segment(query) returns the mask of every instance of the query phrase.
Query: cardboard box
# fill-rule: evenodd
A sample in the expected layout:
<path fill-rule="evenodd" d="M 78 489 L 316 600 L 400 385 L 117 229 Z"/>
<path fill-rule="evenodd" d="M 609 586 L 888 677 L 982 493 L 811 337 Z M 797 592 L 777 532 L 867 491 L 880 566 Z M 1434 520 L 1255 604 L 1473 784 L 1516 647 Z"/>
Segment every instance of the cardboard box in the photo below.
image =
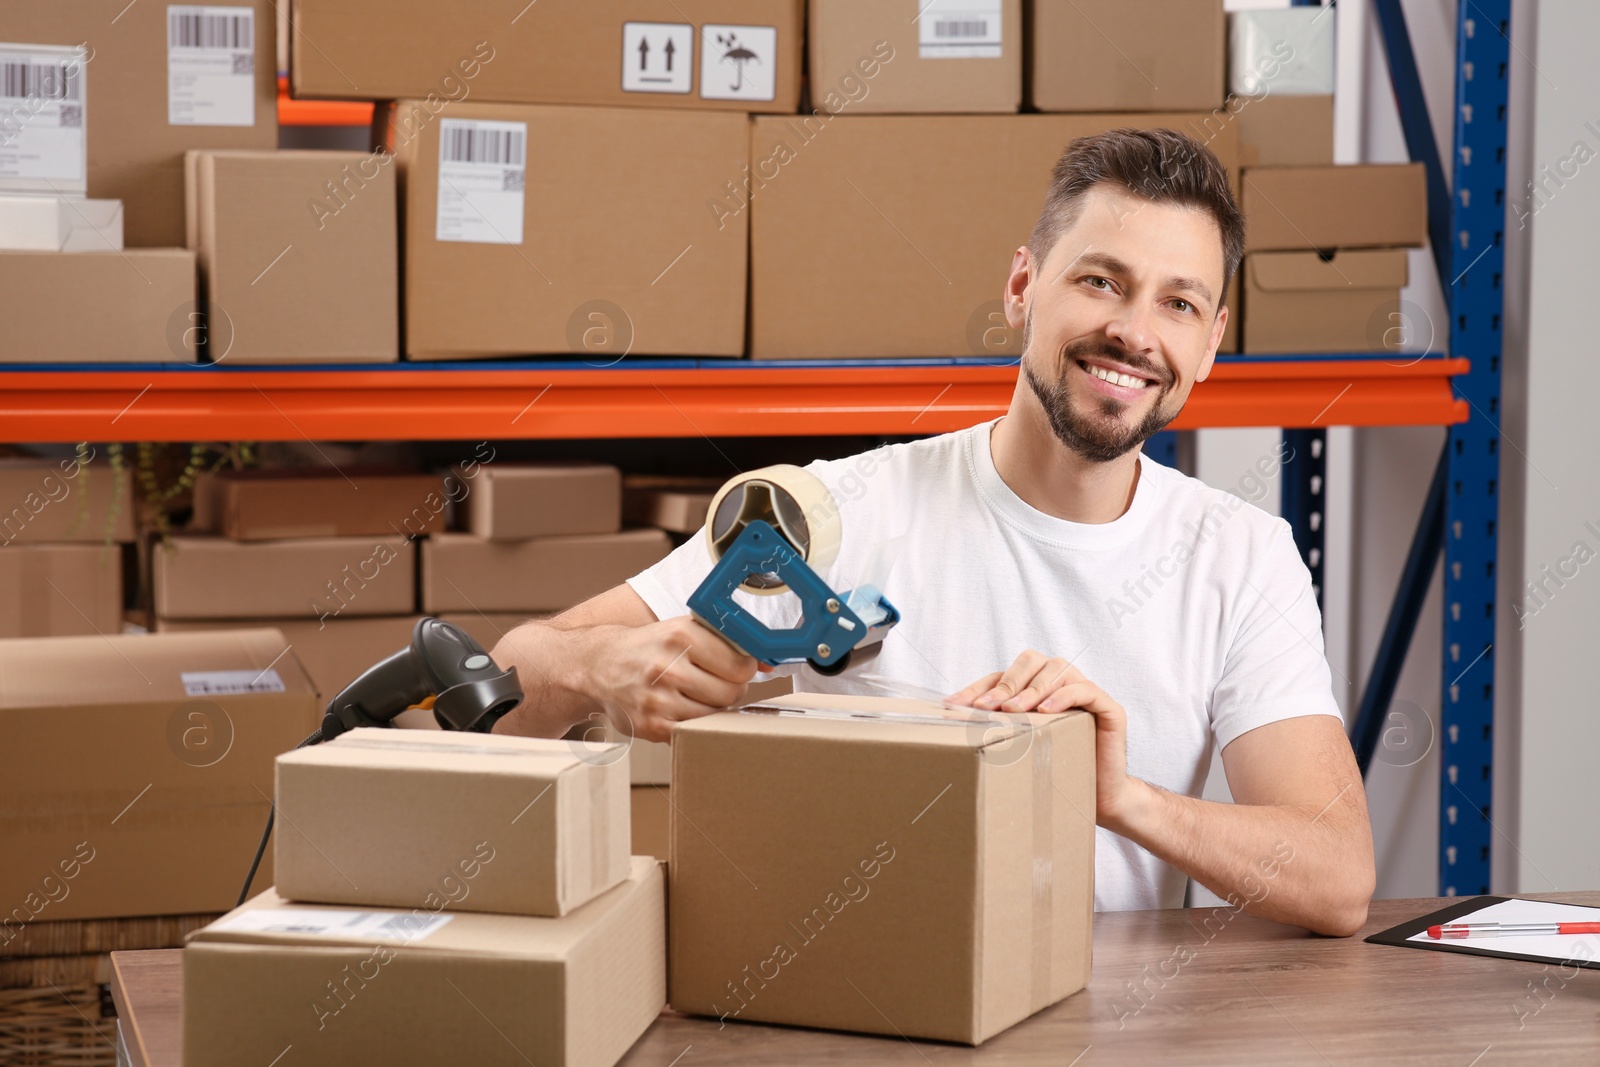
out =
<path fill-rule="evenodd" d="M 631 788 L 632 850 L 635 856 L 650 856 L 665 862 L 669 859 L 669 839 L 671 816 L 670 789 L 663 785 L 636 785 Z"/>
<path fill-rule="evenodd" d="M 621 472 L 607 464 L 550 462 L 546 463 L 499 463 L 482 466 L 478 479 L 462 503 L 463 527 L 478 537 L 494 540 L 519 540 L 536 537 L 617 532 L 621 527 Z"/>
<path fill-rule="evenodd" d="M 19 457 L 0 458 L 0 545 L 70 542 L 95 543 L 133 541 L 135 529 L 131 471 L 117 472 L 105 461 L 94 463 L 99 454 L 90 445 L 83 462 L 75 458 L 52 459 Z"/>
<path fill-rule="evenodd" d="M 267 819 L 274 756 L 292 748 L 315 728 L 322 714 L 310 682 L 277 632 L 256 630 L 225 634 L 59 637 L 0 640 L 0 717 L 8 743 L 0 748 L 0 867 L 0 923 L 216 912 L 235 902 Z M 256 878 L 271 882 L 269 856 Z"/>
<path fill-rule="evenodd" d="M 198 253 L 209 328 L 206 354 L 212 363 L 306 363 L 395 362 L 399 357 L 398 263 L 395 172 L 379 155 L 340 151 L 205 151 L 191 151 L 186 158 L 190 220 L 187 245 Z"/>
<path fill-rule="evenodd" d="M 274 149 L 278 143 L 273 4 L 266 0 L 235 0 L 226 6 L 182 13 L 169 4 L 129 3 L 124 0 L 54 0 L 50 3 L 8 3 L 0 6 L 0 42 L 86 46 L 89 57 L 81 121 L 87 134 L 87 192 L 90 197 L 124 201 L 126 245 L 133 248 L 182 245 L 185 232 L 183 154 L 190 148 Z M 119 318 L 108 308 L 102 317 L 113 323 Z"/>
<path fill-rule="evenodd" d="M 276 836 L 276 890 L 289 900 L 553 916 L 565 915 L 628 877 L 630 845 L 627 752 L 622 746 L 498 735 L 357 728 L 323 744 L 278 757 L 276 802 L 289 830 Z"/>
<path fill-rule="evenodd" d="M 1273 93 L 1257 97 L 1230 97 L 1227 109 L 1235 115 L 1239 129 L 1241 164 L 1244 168 L 1285 166 L 1331 166 L 1334 162 L 1334 99 L 1332 95 L 1296 95 Z"/>
<path fill-rule="evenodd" d="M 991 3 L 968 4 L 921 0 L 908 18 L 903 0 L 811 0 L 808 13 L 809 84 L 812 108 L 831 113 L 898 113 L 1017 112 L 1022 98 L 1022 0 L 995 0 Z"/>
<path fill-rule="evenodd" d="M 116 200 L 70 200 L 60 196 L 0 196 L 0 250 L 62 252 L 117 251 L 123 248 L 123 204 Z"/>
<path fill-rule="evenodd" d="M 401 102 L 388 114 L 387 137 L 403 168 L 406 350 L 412 360 L 559 353 L 603 367 L 636 355 L 738 356 L 743 352 L 748 213 L 718 201 L 720 192 L 747 179 L 749 124 L 743 116 L 684 111 L 459 104 L 435 118 L 424 104 Z M 441 162 L 441 135 L 452 158 Z"/>
<path fill-rule="evenodd" d="M 430 911 L 422 908 L 358 919 L 370 910 L 291 904 L 273 893 L 263 894 L 189 938 L 184 952 L 183 1053 L 185 1067 L 233 1067 L 293 1046 L 302 1064 L 407 1063 L 469 1063 L 479 1067 L 606 1067 L 617 1062 L 658 1016 L 665 1002 L 663 877 L 658 862 L 639 856 L 626 882 L 561 919 Z"/>
<path fill-rule="evenodd" d="M 543 538 L 515 542 L 489 541 L 465 534 L 436 534 L 423 543 L 421 576 L 423 612 L 431 614 L 443 612 L 553 612 L 567 609 L 617 585 L 665 557 L 673 546 L 664 532 L 657 530 L 626 530 L 619 533 Z"/>
<path fill-rule="evenodd" d="M 1089 977 L 1095 843 L 1093 722 L 1086 713 L 957 719 L 928 702 L 806 693 L 780 698 L 766 706 L 681 722 L 674 732 L 670 986 L 672 1008 L 693 1014 L 977 1044 L 1082 987 Z"/>
<path fill-rule="evenodd" d="M 123 601 L 121 546 L 82 544 L 23 544 L 0 547 L 0 638 L 120 633 Z"/>
<path fill-rule="evenodd" d="M 1242 207 L 1246 217 L 1246 252 L 1387 247 L 1420 247 L 1426 242 L 1427 228 L 1425 170 L 1421 163 L 1255 168 L 1244 172 Z"/>
<path fill-rule="evenodd" d="M 679 534 L 695 534 L 704 526 L 711 501 L 722 482 L 714 478 L 684 478 L 668 476 L 628 475 L 623 479 L 623 518 L 630 525 L 655 527 Z"/>
<path fill-rule="evenodd" d="M 1130 0 L 1086 5 L 1070 0 L 1031 0 L 1030 102 L 1038 110 L 1052 112 L 1182 111 L 1219 108 L 1223 101 L 1226 26 L 1223 0 Z"/>
<path fill-rule="evenodd" d="M 360 99 L 434 98 L 446 102 L 472 101 L 709 109 L 795 113 L 799 98 L 804 17 L 802 0 L 586 0 L 579 4 L 535 4 L 511 13 L 493 0 L 468 0 L 444 6 L 425 0 L 294 0 L 291 10 L 290 80 L 294 96 Z"/>
<path fill-rule="evenodd" d="M 168 619 L 309 618 L 324 620 L 338 617 L 408 614 L 415 611 L 415 543 L 405 538 L 322 538 L 242 543 L 218 537 L 173 536 L 153 552 L 152 579 L 155 614 Z"/>
<path fill-rule="evenodd" d="M 131 249 L 67 255 L 43 252 L 0 252 L 0 288 L 7 310 L 6 326 L 0 333 L 0 363 L 85 362 L 193 362 L 196 358 L 190 314 L 195 307 L 195 254 L 183 249 Z"/>
<path fill-rule="evenodd" d="M 1400 350 L 1400 291 L 1408 282 L 1407 251 L 1397 250 L 1340 250 L 1325 260 L 1317 252 L 1278 252 L 1247 255 L 1244 272 L 1250 313 L 1244 329 L 1245 353 L 1339 353 Z"/>
<path fill-rule="evenodd" d="M 197 478 L 194 494 L 195 512 L 190 528 L 198 531 L 218 533 L 235 540 L 248 541 L 316 537 L 420 536 L 442 527 L 446 505 L 440 476 L 385 467 L 316 468 L 228 468 Z"/>
<path fill-rule="evenodd" d="M 1228 91 L 1250 97 L 1266 92 L 1285 95 L 1328 95 L 1334 92 L 1336 80 L 1335 48 L 1337 19 L 1336 6 L 1307 6 L 1230 12 L 1228 16 Z"/>
<path fill-rule="evenodd" d="M 768 174 L 782 159 L 781 170 L 758 188 L 751 223 L 751 358 L 756 359 L 1013 356 L 1020 354 L 1021 332 L 1006 330 L 1003 344 L 989 343 L 1014 251 L 1026 243 L 1043 204 L 1053 166 L 1067 145 L 1078 137 L 1126 126 L 1173 128 L 1206 143 L 1231 174 L 1237 170 L 1237 131 L 1233 122 L 1214 122 L 1209 114 L 892 117 L 838 117 L 821 134 L 791 119 L 756 118 L 752 151 L 756 174 Z"/>

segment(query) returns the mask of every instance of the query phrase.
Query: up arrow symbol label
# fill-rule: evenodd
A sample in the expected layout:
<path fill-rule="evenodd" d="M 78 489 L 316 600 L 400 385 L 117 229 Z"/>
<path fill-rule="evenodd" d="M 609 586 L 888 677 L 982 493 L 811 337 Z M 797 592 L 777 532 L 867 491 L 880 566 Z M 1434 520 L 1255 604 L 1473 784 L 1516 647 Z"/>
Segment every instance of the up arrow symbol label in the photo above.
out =
<path fill-rule="evenodd" d="M 640 70 L 643 71 L 647 69 L 649 47 L 647 39 L 641 39 L 639 46 L 640 60 Z"/>
<path fill-rule="evenodd" d="M 669 36 L 665 46 L 665 68 L 667 72 L 671 72 L 673 68 L 673 57 L 676 50 L 672 40 Z"/>

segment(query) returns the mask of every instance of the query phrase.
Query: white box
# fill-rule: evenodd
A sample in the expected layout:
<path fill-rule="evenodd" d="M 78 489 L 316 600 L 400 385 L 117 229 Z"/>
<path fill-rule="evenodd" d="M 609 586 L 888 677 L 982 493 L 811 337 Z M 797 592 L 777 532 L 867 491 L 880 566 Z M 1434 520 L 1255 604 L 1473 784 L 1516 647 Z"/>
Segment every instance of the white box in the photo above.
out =
<path fill-rule="evenodd" d="M 1335 86 L 1335 45 L 1337 13 L 1333 7 L 1295 7 L 1233 12 L 1229 14 L 1228 91 L 1241 96 L 1258 96 L 1263 94 L 1314 95 L 1333 94 Z"/>
<path fill-rule="evenodd" d="M 119 200 L 72 199 L 52 196 L 0 196 L 0 250 L 12 251 L 83 252 L 120 251 L 124 249 L 123 234 L 123 203 Z"/>

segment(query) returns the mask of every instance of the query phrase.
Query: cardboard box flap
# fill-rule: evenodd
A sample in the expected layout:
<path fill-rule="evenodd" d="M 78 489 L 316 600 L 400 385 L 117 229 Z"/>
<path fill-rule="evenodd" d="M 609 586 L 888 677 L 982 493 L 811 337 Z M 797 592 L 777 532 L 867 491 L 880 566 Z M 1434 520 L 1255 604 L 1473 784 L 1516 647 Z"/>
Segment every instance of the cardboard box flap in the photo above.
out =
<path fill-rule="evenodd" d="M 420 907 L 409 910 L 292 903 L 269 889 L 187 938 L 185 943 L 226 943 L 250 945 L 327 947 L 340 945 L 369 946 L 400 943 L 412 951 L 490 955 L 531 960 L 565 960 L 639 884 L 662 875 L 654 857 L 632 857 L 628 879 L 561 918 L 441 911 Z"/>
<path fill-rule="evenodd" d="M 552 776 L 595 762 L 612 762 L 611 750 L 621 749 L 622 745 L 486 734 L 365 727 L 351 730 L 327 743 L 286 753 L 277 758 L 280 764 L 318 764 L 353 768 L 376 767 L 426 771 Z M 479 757 L 494 756 L 498 765 L 485 765 Z"/>
<path fill-rule="evenodd" d="M 1249 287 L 1268 291 L 1295 291 L 1355 289 L 1398 289 L 1408 284 L 1408 256 L 1404 249 L 1342 250 L 1327 258 L 1315 251 L 1254 253 L 1245 259 Z"/>
<path fill-rule="evenodd" d="M 1022 735 L 1052 720 L 1055 716 L 1012 714 L 976 710 L 923 699 L 806 692 L 799 692 L 744 706 L 738 715 L 772 715 L 794 720 L 793 733 L 978 749 Z M 719 715 L 703 720 L 737 732 L 751 727 L 738 725 L 734 716 Z"/>
<path fill-rule="evenodd" d="M 0 710 L 59 707 L 78 704 L 119 705 L 181 700 L 218 695 L 280 694 L 317 695 L 314 687 L 279 630 L 265 628 L 236 631 L 22 639 L 0 642 Z"/>

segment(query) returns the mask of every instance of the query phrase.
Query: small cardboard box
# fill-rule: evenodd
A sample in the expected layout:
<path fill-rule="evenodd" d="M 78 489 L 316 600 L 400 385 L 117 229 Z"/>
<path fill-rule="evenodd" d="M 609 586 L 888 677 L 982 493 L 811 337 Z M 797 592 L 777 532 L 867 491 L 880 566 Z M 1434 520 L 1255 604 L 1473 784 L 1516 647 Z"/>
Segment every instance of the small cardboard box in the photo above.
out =
<path fill-rule="evenodd" d="M 25 544 L 0 546 L 0 638 L 113 634 L 121 631 L 123 597 L 121 545 L 65 544 Z"/>
<path fill-rule="evenodd" d="M 207 355 L 211 362 L 236 364 L 393 362 L 399 359 L 399 267 L 395 169 L 380 155 L 343 151 L 194 151 L 186 155 L 190 222 L 187 245 L 197 252 L 208 316 Z"/>
<path fill-rule="evenodd" d="M 1315 252 L 1276 252 L 1247 255 L 1244 272 L 1249 312 L 1244 334 L 1244 353 L 1338 353 L 1401 350 L 1400 291 L 1408 282 L 1407 252 L 1402 249 L 1382 250 L 1340 250 L 1327 259 Z"/>
<path fill-rule="evenodd" d="M 155 614 L 168 619 L 309 618 L 324 620 L 336 617 L 408 614 L 416 611 L 415 543 L 405 537 L 363 538 L 317 538 L 242 543 L 219 537 L 175 536 L 154 548 L 152 576 Z"/>
<path fill-rule="evenodd" d="M 1332 166 L 1334 162 L 1334 99 L 1332 95 L 1296 95 L 1271 93 L 1260 97 L 1231 97 L 1227 108 L 1235 115 L 1239 129 L 1241 165 L 1245 168 L 1288 166 Z"/>
<path fill-rule="evenodd" d="M 428 0 L 293 0 L 289 71 L 294 96 L 364 99 L 432 98 L 446 104 L 464 101 L 593 105 L 795 113 L 800 95 L 804 0 L 585 0 L 581 3 L 529 4 L 509 11 L 496 0 L 463 0 L 444 6 Z"/>
<path fill-rule="evenodd" d="M 472 1064 L 476 1067 L 611 1067 L 656 1019 L 665 1003 L 665 913 L 660 863 L 638 856 L 625 882 L 567 916 L 557 919 L 413 909 L 395 912 L 294 904 L 268 891 L 189 938 L 183 954 L 183 1058 L 185 1067 L 232 1067 L 260 1059 L 264 1064 L 290 1046 L 304 1064 Z M 485 875 L 502 860 L 482 865 Z"/>
<path fill-rule="evenodd" d="M 316 468 L 221 470 L 199 476 L 194 489 L 195 512 L 190 529 L 244 541 L 321 537 L 420 536 L 442 527 L 446 504 L 440 476 L 386 468 Z"/>
<path fill-rule="evenodd" d="M 123 204 L 117 200 L 72 200 L 59 196 L 0 196 L 0 250 L 63 252 L 116 251 L 123 249 Z"/>
<path fill-rule="evenodd" d="M 190 314 L 195 309 L 196 267 L 194 254 L 184 249 L 132 248 L 128 250 L 68 254 L 45 252 L 0 252 L 0 298 L 7 310 L 5 328 L 0 331 L 0 363 L 86 362 L 193 362 L 196 358 Z"/>
<path fill-rule="evenodd" d="M 551 612 L 565 610 L 617 585 L 665 557 L 673 546 L 661 530 L 641 529 L 616 533 L 542 538 L 519 541 L 490 541 L 466 534 L 436 534 L 423 543 L 421 577 L 423 612 L 431 614 L 443 612 Z"/>
<path fill-rule="evenodd" d="M 1311 167 L 1262 167 L 1244 171 L 1242 207 L 1246 217 L 1247 252 L 1397 247 L 1420 247 L 1425 243 L 1427 231 L 1425 170 L 1421 163 L 1344 165 Z"/>
<path fill-rule="evenodd" d="M 630 840 L 627 751 L 625 746 L 498 735 L 358 728 L 323 744 L 285 754 L 277 760 L 277 802 L 286 830 L 276 836 L 277 891 L 290 900 L 560 917 L 628 877 Z M 482 869 L 469 875 L 475 859 Z"/>
<path fill-rule="evenodd" d="M 655 527 L 679 534 L 694 534 L 701 530 L 705 524 L 710 504 L 722 482 L 714 478 L 687 478 L 667 476 L 629 475 L 623 479 L 623 519 L 630 525 Z"/>
<path fill-rule="evenodd" d="M 86 93 L 77 119 L 86 132 L 87 196 L 124 202 L 124 235 L 129 248 L 182 246 L 185 236 L 184 152 L 193 148 L 272 150 L 278 143 L 274 3 L 269 0 L 233 0 L 225 6 L 192 7 L 113 0 L 62 0 L 50 3 L 0 3 L 0 42 L 87 46 Z M 124 325 L 115 309 L 86 297 L 83 305 L 97 310 L 86 318 Z"/>
<path fill-rule="evenodd" d="M 1265 93 L 1288 95 L 1328 95 L 1334 92 L 1336 80 L 1335 44 L 1337 35 L 1337 6 L 1329 4 L 1235 11 L 1228 14 L 1228 91 L 1249 96 Z"/>
<path fill-rule="evenodd" d="M 466 530 L 479 537 L 491 540 L 520 540 L 536 537 L 617 532 L 621 527 L 621 471 L 606 464 L 550 462 L 546 463 L 499 463 L 482 466 L 478 479 L 461 506 Z"/>
<path fill-rule="evenodd" d="M 809 80 L 812 108 L 829 113 L 905 113 L 1016 112 L 1021 104 L 1023 54 L 1022 0 L 994 0 L 973 4 L 920 0 L 908 15 L 904 0 L 811 0 L 808 13 Z"/>
<path fill-rule="evenodd" d="M 33 638 L 0 641 L 0 721 L 7 741 L 0 752 L 0 899 L 6 902 L 0 923 L 217 912 L 235 903 L 267 818 L 274 758 L 303 740 L 320 721 L 321 709 L 310 681 L 275 630 L 219 634 L 139 635 Z M 258 879 L 272 878 L 269 856 Z"/>
<path fill-rule="evenodd" d="M 1083 987 L 1089 977 L 1095 841 L 1094 728 L 1089 714 L 962 717 L 927 702 L 806 693 L 678 724 L 673 741 L 670 986 L 672 1008 L 692 1014 L 977 1044 Z"/>
<path fill-rule="evenodd" d="M 133 542 L 135 529 L 131 471 L 116 472 L 107 462 L 94 463 L 98 455 L 91 445 L 84 462 L 75 457 L 59 459 L 17 457 L 0 458 L 0 519 L 0 545 L 49 542 L 118 543 Z"/>
<path fill-rule="evenodd" d="M 558 353 L 604 368 L 633 355 L 740 356 L 743 352 L 748 213 L 723 205 L 718 196 L 748 179 L 749 125 L 744 115 L 614 108 L 456 104 L 436 115 L 425 102 L 401 101 L 379 116 L 390 149 L 398 158 L 406 188 L 404 209 L 406 356 L 426 360 Z"/>
<path fill-rule="evenodd" d="M 213 632 L 272 627 L 283 635 L 286 647 L 292 648 L 311 680 L 317 694 L 324 704 L 367 669 L 410 644 L 412 632 L 419 615 L 393 617 L 312 619 L 198 620 L 157 618 L 154 623 L 157 633 Z"/>
<path fill-rule="evenodd" d="M 1125 115 L 912 116 L 839 116 L 819 131 L 796 119 L 756 118 L 751 163 L 760 181 L 754 198 L 751 237 L 751 358 L 761 360 L 903 357 L 1014 357 L 1021 352 L 1021 331 L 1005 330 L 1001 299 L 1015 249 L 1026 244 L 1044 202 L 1053 167 L 1068 144 L 1078 137 L 1127 126 L 1173 128 L 1207 145 L 1230 174 L 1237 172 L 1237 124 L 1188 113 Z"/>
<path fill-rule="evenodd" d="M 1211 110 L 1223 103 L 1226 22 L 1223 0 L 1118 0 L 1114 3 L 1084 4 L 1068 0 L 1032 0 L 1030 103 L 1039 110 L 1050 112 L 1113 112 Z"/>

